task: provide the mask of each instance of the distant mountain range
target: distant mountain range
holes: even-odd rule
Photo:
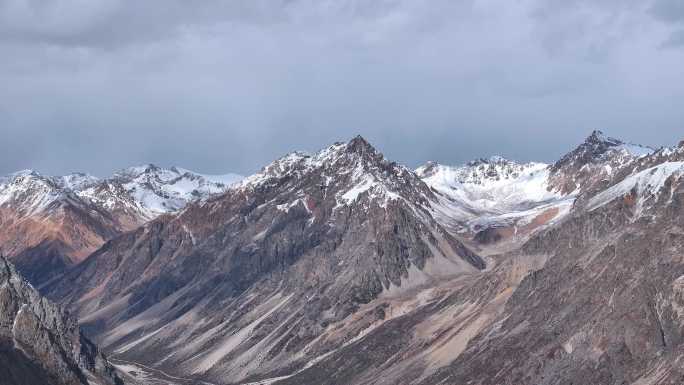
[[[0,224],[9,230],[0,239],[1,249],[46,296],[74,313],[84,331],[109,356],[121,379],[130,383],[279,384],[646,384],[679,383],[684,376],[681,364],[684,325],[684,145],[655,149],[623,142],[596,131],[553,164],[519,163],[499,157],[479,159],[457,167],[429,162],[414,171],[389,160],[360,136],[310,154],[294,151],[245,178],[217,179],[177,169],[166,170],[151,166],[128,169],[103,181],[86,176],[44,177],[30,171],[11,175],[0,184]],[[37,357],[32,363],[47,369],[53,359]]]
[[[99,179],[87,174],[79,173],[62,176],[45,176],[31,170],[20,171],[0,179],[0,225],[4,231],[0,235],[0,253],[9,257],[32,283],[39,285],[57,275],[65,268],[79,262],[102,245],[106,241],[126,231],[131,230],[160,215],[177,211],[193,200],[224,192],[230,185],[240,180],[240,176],[233,174],[212,176],[199,174],[175,167],[165,169],[150,164],[125,169],[106,179]]]

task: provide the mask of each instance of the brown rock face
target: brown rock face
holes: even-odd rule
[[[135,219],[130,215],[105,208],[78,196],[71,190],[61,185],[57,181],[33,172],[22,172],[7,180],[0,180],[0,226],[3,230],[0,234],[0,252],[13,261],[24,276],[34,284],[39,285],[59,275],[67,267],[79,262],[103,244],[107,240],[142,223],[141,219]]]
[[[200,175],[176,168],[164,169],[151,165],[126,169],[117,173],[112,178],[102,180],[83,174],[75,174],[59,177],[44,176],[34,171],[22,171],[0,179],[0,226],[3,230],[0,234],[0,251],[10,258],[25,277],[38,286],[60,275],[64,269],[81,261],[108,240],[122,233],[133,229],[162,213],[180,209],[189,201],[222,191],[226,186],[221,183],[209,181]]]
[[[92,208],[80,207],[70,202],[60,202],[48,210],[29,215],[17,211],[10,207],[0,207],[0,225],[3,229],[0,239],[0,249],[14,262],[25,277],[35,284],[41,284],[58,275],[67,267],[79,262],[103,244],[105,240],[117,235],[125,228],[107,212],[97,211]]]
[[[13,267],[4,257],[0,257],[0,359],[0,377],[2,385],[50,384],[63,385],[101,383],[99,384],[123,384],[104,357],[99,354],[96,347],[81,334],[75,321],[66,314],[61,309],[40,296],[31,286],[20,277]]]

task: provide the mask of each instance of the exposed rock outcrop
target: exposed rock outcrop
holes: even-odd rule
[[[58,307],[39,295],[17,272],[9,261],[0,255],[0,383],[7,385],[51,384],[58,385],[87,384],[123,384],[112,367],[89,340],[81,334],[76,321]]]

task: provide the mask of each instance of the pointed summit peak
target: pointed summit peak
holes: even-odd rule
[[[360,135],[356,135],[347,145],[347,151],[349,152],[356,153],[360,155],[370,154],[374,156],[377,152],[373,146],[364,138]]]
[[[607,136],[601,130],[594,130],[591,134],[578,149],[584,149],[592,152],[595,156],[600,155],[610,150],[616,150],[621,151],[638,158],[652,153],[654,149],[650,147],[623,141],[622,140]]]
[[[593,146],[611,147],[618,146],[624,144],[624,142],[618,139],[606,136],[602,131],[598,130],[594,130],[587,138],[584,143]]]
[[[576,190],[585,180],[589,180],[592,172],[583,171],[585,166],[599,166],[606,165],[610,166],[609,170],[626,165],[637,159],[648,155],[654,152],[653,148],[629,143],[607,136],[599,130],[595,130],[577,147],[565,155],[550,167],[551,173],[555,175],[552,183],[556,189],[566,194]]]
[[[604,133],[600,130],[593,130],[586,140],[587,141],[601,141],[606,137]]]
[[[144,172],[146,173],[155,172],[160,170],[162,169],[158,166],[152,163],[149,163],[141,167],[144,168]]]

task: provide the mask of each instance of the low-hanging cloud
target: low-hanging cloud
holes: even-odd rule
[[[145,162],[178,165],[204,172],[252,172],[274,158],[294,149],[314,150],[336,140],[345,140],[358,133],[367,137],[391,158],[413,166],[430,159],[453,164],[496,153],[523,160],[552,160],[595,128],[650,146],[676,143],[682,131],[684,84],[678,81],[684,62],[683,13],[680,0],[633,1],[531,0],[504,2],[477,0],[448,1],[382,0],[183,1],[175,0],[134,2],[119,0],[0,0],[0,155],[0,174],[27,167],[54,174],[81,170],[103,175],[123,166]]]

